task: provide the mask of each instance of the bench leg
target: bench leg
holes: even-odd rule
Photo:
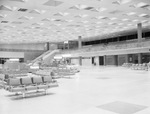
[[[19,95],[18,91],[17,93],[16,91],[15,95]]]
[[[45,91],[45,95],[47,95],[48,90],[46,88]]]
[[[25,92],[22,93],[23,97],[24,99],[25,97]]]

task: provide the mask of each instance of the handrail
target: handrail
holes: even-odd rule
[[[48,50],[48,51],[39,56],[30,62],[29,64],[33,65],[33,64],[37,62],[41,62],[45,61],[48,57],[53,55],[59,52],[59,50]]]
[[[62,55],[64,53],[76,53],[87,52],[96,51],[113,50],[126,49],[135,48],[144,47],[148,47],[150,46],[149,43],[150,45],[150,40],[144,40],[141,42],[136,42],[138,41],[134,42],[133,41],[131,42],[123,42],[119,43],[121,42],[115,43],[103,44],[94,46],[86,47],[79,49],[63,50],[61,51]]]

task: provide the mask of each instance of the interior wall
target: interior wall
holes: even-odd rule
[[[42,52],[24,52],[24,60],[25,62],[30,61],[34,59],[44,53],[44,51],[40,51]]]
[[[109,55],[111,56],[106,56],[106,65],[116,65],[114,55]]]
[[[104,65],[105,61],[104,56],[99,56],[99,65]]]
[[[143,53],[142,56],[142,63],[146,63],[150,62],[150,53]]]
[[[91,60],[92,62],[91,58],[85,58],[83,59],[82,60],[82,66],[91,66],[92,64]]]
[[[129,63],[133,63],[138,64],[138,55],[136,54],[129,54],[128,57]]]
[[[5,49],[14,49],[27,50],[46,50],[46,48],[47,48],[45,43],[30,43],[28,44],[2,44],[1,43],[0,48]]]
[[[99,66],[99,56],[96,56],[95,59],[96,66]]]
[[[79,59],[77,58],[72,58],[71,61],[71,63],[78,65],[79,65]]]
[[[8,52],[0,51],[0,58],[24,58],[24,52]]]
[[[118,55],[118,65],[120,66],[124,63],[126,63],[127,57],[127,55]]]

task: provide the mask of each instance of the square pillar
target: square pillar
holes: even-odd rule
[[[50,44],[51,43],[47,42],[45,44],[45,49],[48,50],[50,49]]]
[[[137,25],[137,32],[138,36],[137,34],[138,38],[138,42],[141,42],[142,40],[142,25],[143,24],[139,23]]]
[[[82,37],[80,35],[78,38],[78,49],[81,49],[82,47]]]
[[[142,62],[142,54],[140,53],[138,53],[138,64],[141,64]]]
[[[82,66],[82,56],[80,56],[79,59],[79,65]]]
[[[106,66],[106,55],[104,55],[104,66]]]
[[[126,58],[125,62],[128,63],[129,63],[129,54],[126,54]]]

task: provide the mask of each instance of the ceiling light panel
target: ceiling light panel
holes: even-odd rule
[[[141,17],[150,18],[150,15],[146,14],[142,13],[144,14],[140,14],[139,17]]]
[[[63,2],[55,0],[50,0],[42,4],[48,6],[52,6],[56,7],[62,4]]]
[[[108,9],[106,8],[100,7],[102,8],[98,7],[100,8],[95,8],[91,9],[91,11],[102,12]]]
[[[141,3],[136,4],[136,7],[140,8],[138,7],[142,8],[145,8],[150,6],[150,5],[144,2],[139,2]]]
[[[42,10],[34,9],[35,10],[31,10],[29,13],[37,14],[41,14],[46,12],[46,10]]]
[[[112,4],[123,5],[121,4],[126,4],[132,1],[130,0],[115,0],[117,1],[113,1]]]
[[[22,2],[27,2],[29,0],[9,0],[11,1]]]
[[[24,8],[20,8],[20,9],[17,10],[21,12],[25,12],[29,9]]]
[[[0,10],[9,11],[13,11],[17,9],[17,7],[13,7],[6,5],[1,5],[0,8]]]
[[[29,20],[34,18],[33,17],[23,16],[17,19]]]
[[[0,14],[0,18],[5,18],[7,15],[8,14]]]
[[[53,15],[56,16],[66,16],[70,14],[66,12],[63,12],[65,13],[60,12]]]

